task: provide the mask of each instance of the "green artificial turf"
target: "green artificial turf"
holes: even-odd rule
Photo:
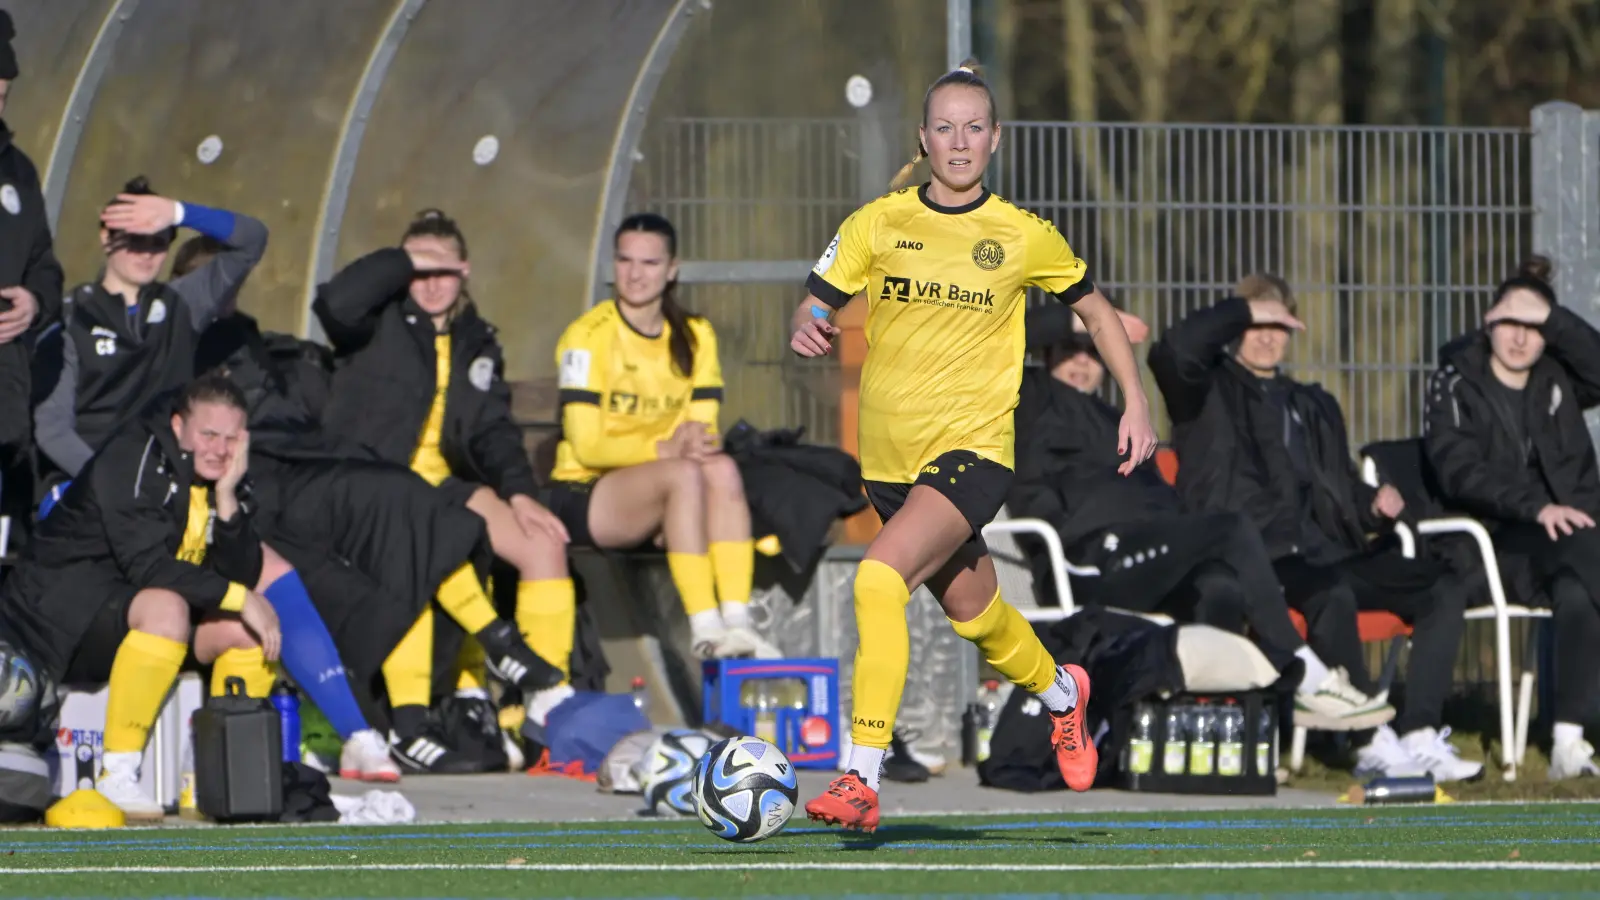
[[[796,819],[782,835],[748,847],[721,842],[696,822],[676,819],[558,825],[489,824],[382,828],[178,828],[88,832],[0,831],[0,897],[631,897],[806,896],[827,898],[948,895],[1033,896],[1054,894],[1153,895],[1187,893],[1318,896],[1471,893],[1576,893],[1600,889],[1600,804],[1444,805],[1313,810],[912,818],[891,820],[876,836],[843,835]]]

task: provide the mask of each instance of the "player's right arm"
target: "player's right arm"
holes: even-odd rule
[[[867,286],[872,260],[872,240],[873,218],[865,206],[847,218],[825,252],[814,267],[807,281],[808,295],[797,308],[792,318],[791,350],[804,357],[824,355],[832,351],[830,338],[840,332],[827,318],[833,311],[843,307]]]
[[[577,462],[585,468],[602,472],[648,462],[659,458],[655,444],[630,437],[606,437],[603,405],[608,388],[605,382],[610,367],[605,358],[607,348],[598,340],[594,340],[586,322],[580,320],[565,331],[557,346],[558,396],[563,437],[570,447]]]

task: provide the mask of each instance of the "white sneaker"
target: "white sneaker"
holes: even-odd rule
[[[1553,747],[1548,775],[1548,780],[1555,781],[1584,776],[1600,776],[1600,770],[1594,759],[1594,748],[1588,741],[1578,740],[1557,744]]]
[[[344,743],[340,757],[339,774],[341,778],[363,781],[393,783],[401,780],[401,769],[391,756],[389,744],[377,730],[367,729],[354,734]]]
[[[575,690],[568,684],[563,684],[537,692],[527,699],[525,705],[525,719],[533,722],[540,727],[545,725],[550,712],[567,699],[575,695]]]
[[[1352,687],[1347,673],[1342,667],[1331,670],[1314,692],[1295,694],[1295,724],[1312,730],[1335,731],[1349,731],[1370,729],[1386,723],[1394,718],[1395,710],[1384,701],[1369,697]]]
[[[1460,759],[1458,749],[1447,740],[1451,732],[1449,726],[1439,730],[1425,728],[1412,731],[1400,739],[1405,750],[1432,775],[1435,782],[1460,781],[1473,781],[1482,776],[1484,763]]]
[[[1357,776],[1414,777],[1428,774],[1427,765],[1411,754],[1391,727],[1384,725],[1377,729],[1371,742],[1358,750],[1357,761],[1354,772]]]
[[[697,659],[706,660],[722,658],[732,655],[722,652],[722,646],[728,634],[725,627],[695,629],[692,633],[691,642],[692,653]]]
[[[782,659],[784,655],[781,650],[748,627],[731,627],[726,630],[719,646],[719,656],[723,658],[738,657],[753,657],[759,659]]]
[[[145,793],[139,783],[139,767],[143,753],[103,753],[102,769],[95,788],[108,800],[122,810],[128,822],[161,822],[165,817],[164,810],[156,801]]]

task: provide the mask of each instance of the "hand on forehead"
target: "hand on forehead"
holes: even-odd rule
[[[1503,321],[1509,321],[1536,326],[1544,323],[1548,318],[1550,311],[1549,303],[1535,292],[1525,288],[1518,288],[1512,290],[1489,310],[1485,317],[1485,323],[1491,325]]]

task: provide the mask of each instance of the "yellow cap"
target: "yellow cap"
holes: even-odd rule
[[[77,829],[125,828],[126,820],[124,812],[95,789],[79,789],[54,804],[46,811],[45,822],[49,827]]]

